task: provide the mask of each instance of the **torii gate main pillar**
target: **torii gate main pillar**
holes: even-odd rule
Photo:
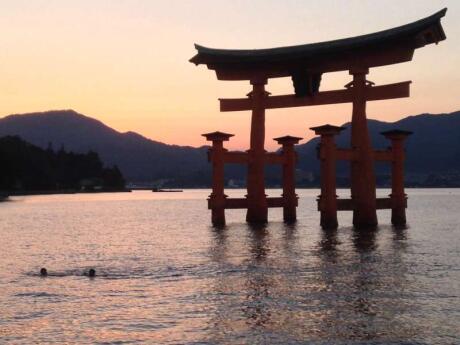
[[[247,194],[248,206],[246,218],[247,222],[254,223],[265,223],[268,219],[268,208],[265,190],[265,150],[264,146],[265,138],[265,109],[263,105],[264,99],[269,95],[265,90],[265,85],[268,81],[264,78],[250,80],[253,87],[252,92],[248,95],[250,99],[252,107],[251,129],[250,136],[250,148],[248,151],[247,190]]]
[[[356,156],[351,165],[351,196],[354,205],[353,214],[353,225],[359,228],[373,227],[377,225],[376,201],[376,184],[375,180],[373,151],[367,125],[366,110],[366,102],[365,91],[368,83],[366,80],[367,68],[351,69],[349,74],[353,75],[353,80],[350,86],[353,92],[353,105],[351,135],[351,148],[356,152]]]

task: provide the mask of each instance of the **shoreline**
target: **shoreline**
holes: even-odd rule
[[[5,195],[0,195],[0,201],[6,201],[9,197],[14,196],[22,196],[43,195],[47,195],[70,194],[86,194],[109,193],[123,193],[121,192],[128,193],[133,191],[130,189],[121,189],[117,190],[102,190],[92,191],[70,190],[49,190],[27,191],[19,191],[9,192]]]
[[[72,190],[50,191],[23,191],[11,192],[7,194],[0,194],[0,202],[8,201],[9,197],[18,196],[50,195],[69,194],[87,194],[110,193],[129,193],[137,191],[151,191],[151,189],[145,188],[132,188],[134,189],[111,190],[85,191]],[[433,187],[425,187],[415,186],[413,187],[406,187],[406,189],[459,189],[460,187],[449,187],[445,186]],[[211,189],[210,187],[199,187],[195,188],[183,188],[184,191],[190,190]],[[298,187],[297,190],[301,190],[320,189],[320,187]],[[267,190],[281,189],[281,187],[268,187]],[[391,187],[377,187],[377,190],[382,189],[391,189]],[[246,189],[243,187],[241,188],[227,188],[233,190]],[[337,190],[346,190],[350,188],[344,187],[342,188],[337,188]]]

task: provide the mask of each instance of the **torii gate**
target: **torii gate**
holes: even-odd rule
[[[370,101],[400,98],[409,96],[410,81],[378,86],[366,79],[369,68],[411,61],[415,49],[446,39],[440,20],[448,9],[444,9],[432,15],[410,24],[371,34],[326,42],[270,49],[242,50],[213,49],[195,45],[198,52],[190,61],[198,65],[205,64],[210,69],[215,71],[218,80],[248,80],[253,87],[247,98],[235,99],[220,99],[220,111],[252,111],[250,145],[247,155],[248,172],[247,177],[247,222],[266,222],[268,205],[264,187],[265,141],[265,110],[269,109],[344,103],[352,103],[351,154],[347,157],[351,162],[351,200],[346,209],[353,209],[353,223],[357,228],[377,225],[376,211],[377,207],[374,167],[375,154],[372,148],[367,126],[366,111],[366,102]],[[322,73],[348,70],[354,79],[341,90],[319,91]],[[264,88],[269,78],[292,77],[295,93],[290,95],[271,96]],[[389,155],[386,160],[394,160]]]

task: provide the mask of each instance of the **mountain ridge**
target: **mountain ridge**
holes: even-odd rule
[[[100,121],[72,110],[54,110],[43,112],[10,115],[0,119],[0,136],[16,135],[33,144],[46,149],[50,143],[57,150],[62,144],[66,150],[85,152],[91,150],[98,152],[103,162],[108,165],[118,165],[123,174],[129,181],[144,182],[159,181],[163,183],[186,187],[209,186],[211,167],[207,160],[207,146],[196,147],[166,144],[153,140],[133,131],[119,132]],[[398,128],[415,132],[408,139],[406,145],[407,156],[406,169],[408,175],[420,175],[426,177],[431,174],[450,174],[460,172],[460,110],[452,113],[411,115],[395,122],[389,122],[372,119],[368,120],[369,131],[375,150],[389,147],[390,142],[381,135],[381,131]],[[316,148],[320,138],[316,137],[296,147],[299,157],[298,167],[300,175],[309,173],[317,176],[319,171],[319,163],[316,157]],[[245,177],[245,167],[229,165],[226,169],[226,179],[238,180],[243,185]],[[337,147],[349,148],[350,123],[343,124],[346,128],[336,139]],[[272,167],[267,170],[268,184],[276,184],[279,179],[279,171]],[[389,163],[376,163],[377,174],[389,175]],[[349,163],[345,162],[338,162],[338,175],[347,176]]]
[[[206,147],[196,148],[188,146],[169,145],[145,137],[135,132],[119,132],[100,121],[79,113],[73,110],[54,110],[50,111],[22,114],[14,114],[0,119],[0,136],[11,135],[18,135],[27,141],[44,149],[50,144],[55,148],[63,146],[68,150],[79,152],[85,152],[93,150],[99,153],[105,164],[112,165],[117,164],[127,179],[137,181],[149,181],[163,178],[168,174],[177,175],[176,171],[180,171],[182,165],[187,165],[193,170],[206,169]]]

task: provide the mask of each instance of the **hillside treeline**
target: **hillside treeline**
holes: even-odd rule
[[[110,168],[104,167],[97,153],[93,152],[83,153],[66,152],[63,147],[55,152],[51,146],[45,150],[29,143],[16,136],[6,136],[0,138],[0,190],[12,192],[19,191],[48,191],[71,190],[115,190],[124,188],[125,181],[117,166]]]

